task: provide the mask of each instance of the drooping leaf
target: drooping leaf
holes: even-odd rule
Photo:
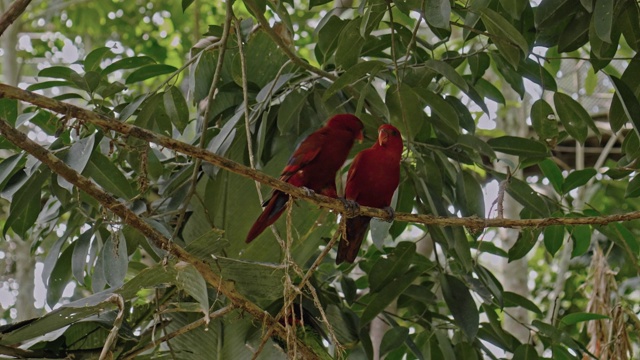
[[[527,255],[536,243],[537,241],[538,232],[534,231],[530,229],[523,229],[519,234],[515,244],[509,249],[509,262],[517,260],[522,258]]]
[[[88,54],[84,60],[84,68],[85,72],[93,71],[98,70],[100,66],[100,62],[107,54],[111,52],[111,49],[107,47],[100,47],[93,50]]]
[[[431,26],[442,29],[449,30],[450,28],[449,22],[450,22],[451,7],[451,3],[447,0],[426,0],[424,12],[427,23]]]
[[[120,170],[105,156],[98,152],[94,152],[91,157],[85,168],[84,175],[92,179],[105,190],[118,197],[126,199],[130,199],[135,195],[132,186]]]
[[[552,225],[545,228],[543,234],[545,248],[550,253],[553,257],[563,244],[564,236],[564,226],[560,225]]]
[[[466,285],[456,277],[447,274],[439,275],[439,281],[442,287],[442,291],[444,299],[454,318],[455,322],[466,336],[468,340],[473,341],[478,333],[479,323],[479,313],[475,303]]]
[[[614,14],[614,0],[595,0],[595,5],[593,14],[593,18],[595,25],[595,30],[597,35],[601,40],[605,42],[612,43],[611,36],[613,24]]]
[[[171,122],[181,133],[189,123],[189,110],[185,99],[181,91],[176,86],[171,86],[169,90],[165,91],[163,96],[164,106]]]

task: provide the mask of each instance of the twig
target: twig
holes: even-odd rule
[[[284,182],[226,158],[194,146],[153,132],[139,127],[120,122],[112,118],[75,106],[11,86],[4,84],[0,84],[0,98],[4,97],[21,100],[58,113],[65,114],[93,124],[104,129],[135,137],[190,156],[201,159],[221,168],[239,175],[259,182],[286,193],[296,198],[305,200],[319,206],[346,214],[350,213],[341,201],[321,195],[308,193],[303,189]],[[616,222],[622,222],[640,219],[640,210],[627,213],[611,215],[569,218],[556,217],[533,219],[485,219],[477,217],[445,217],[422,214],[404,213],[396,213],[393,220],[439,226],[464,226],[480,229],[490,227],[516,228],[533,227],[544,227],[552,225],[605,225]],[[384,219],[388,218],[387,212],[383,209],[361,206],[359,213],[353,215],[364,215]]]
[[[275,324],[275,331],[282,337],[286,336],[285,329],[281,326],[267,313],[258,306],[247,299],[236,290],[233,285],[222,280],[218,274],[214,273],[208,264],[200,260],[172,242],[114,197],[101,189],[94,183],[71,168],[49,151],[28,138],[27,135],[15,129],[4,120],[0,118],[0,134],[17,147],[22,149],[39,160],[57,174],[96,200],[104,207],[118,216],[127,224],[138,230],[156,246],[169,252],[178,259],[192,264],[203,277],[205,281],[224,295],[237,307],[242,309],[257,320],[270,326]],[[318,355],[302,341],[297,338],[297,346],[303,357],[310,359],[317,359]],[[112,123],[119,123],[113,119]]]
[[[113,303],[118,309],[118,313],[114,321],[113,326],[106,340],[99,357],[99,360],[104,360],[112,357],[111,349],[114,344],[123,321],[124,317],[124,313],[125,309],[123,296],[119,294],[113,294],[104,301]]]
[[[18,17],[25,11],[27,6],[30,4],[31,0],[15,0],[10,6],[8,10],[0,17],[0,37],[4,32],[11,24],[15,22]]]
[[[123,360],[134,359],[135,357],[143,352],[155,347],[161,343],[198,328],[205,324],[205,316],[195,321],[182,327],[175,331],[155,340],[156,341],[149,342],[142,347],[131,351],[123,355],[122,358]],[[214,319],[225,315],[234,309],[233,305],[228,305],[209,314],[209,319]]]

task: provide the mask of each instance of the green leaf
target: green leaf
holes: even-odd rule
[[[562,20],[575,11],[576,2],[572,0],[544,0],[546,1],[541,1],[534,14],[535,16],[535,23],[536,29],[542,29],[546,27],[552,27],[561,22]]]
[[[589,39],[589,30],[591,19],[591,13],[583,9],[577,12],[571,21],[560,35],[557,48],[558,52],[571,52],[577,50],[585,44]]]
[[[432,70],[448,79],[451,83],[461,90],[466,92],[469,91],[469,87],[467,83],[461,75],[450,65],[447,62],[436,60],[431,59],[424,62],[425,67]]]
[[[385,102],[389,110],[391,117],[391,124],[400,129],[406,139],[414,138],[419,132],[423,124],[423,106],[415,92],[408,86],[401,84],[399,88],[395,84],[390,86],[386,93],[386,97]]]
[[[514,66],[510,64],[506,59],[497,52],[491,52],[490,54],[495,64],[497,69],[500,74],[507,82],[520,96],[520,98],[523,98],[525,93],[523,77],[514,70]]]
[[[565,316],[561,319],[561,324],[565,326],[572,325],[581,322],[589,321],[593,320],[610,319],[610,317],[606,315],[594,313],[579,312],[577,313],[572,313]]]
[[[484,79],[478,79],[474,87],[481,96],[489,99],[501,104],[506,104],[506,100],[504,96],[500,90],[490,82]]]
[[[482,155],[486,156],[490,159],[496,159],[496,155],[494,151],[486,142],[475,136],[467,134],[462,134],[457,138],[457,143],[474,150],[479,152]]]
[[[544,175],[550,182],[558,194],[562,193],[562,188],[564,180],[560,168],[556,165],[554,161],[550,159],[546,159],[541,162],[538,165],[542,171]]]
[[[30,177],[13,196],[11,200],[9,212],[4,228],[4,235],[9,228],[22,237],[26,239],[29,230],[35,223],[41,210],[41,194],[43,185],[48,176],[48,171],[36,170]]]
[[[532,125],[541,140],[550,140],[558,138],[558,123],[555,117],[555,114],[551,106],[543,99],[539,99],[531,106],[531,113]]]
[[[574,171],[568,175],[564,182],[562,186],[562,191],[565,195],[570,191],[578,187],[585,185],[592,178],[597,174],[596,170],[592,168],[587,169],[579,170]]]
[[[85,72],[96,70],[100,68],[100,63],[107,54],[111,52],[111,49],[107,47],[100,47],[95,49],[89,53],[86,57],[84,61],[84,68]]]
[[[27,88],[28,91],[34,91],[52,88],[56,88],[65,86],[74,87],[74,83],[67,81],[55,80],[51,80],[53,81],[48,81],[40,82],[33,84],[29,85]]]
[[[357,64],[360,57],[360,54],[366,40],[362,38],[359,30],[362,18],[359,17],[349,21],[340,33],[335,55],[335,61],[336,65],[346,70]]]
[[[84,175],[92,179],[105,190],[118,197],[126,199],[134,198],[135,194],[131,185],[121,171],[104,155],[98,152],[94,152],[86,166],[85,169]]]
[[[200,309],[205,316],[208,316],[209,310],[209,300],[206,283],[203,277],[193,265],[184,262],[176,264],[177,275],[176,278],[176,286],[194,298],[200,306]]]
[[[85,271],[85,266],[87,262],[87,254],[88,254],[93,236],[93,229],[89,229],[83,233],[79,236],[78,240],[76,240],[72,255],[71,261],[72,273],[76,280],[80,285],[84,285]]]
[[[70,167],[74,170],[79,173],[83,172],[92,154],[92,152],[95,142],[95,133],[90,135],[77,141],[70,147],[68,152],[62,160]],[[67,190],[71,193],[73,192],[74,185],[69,182],[60,176],[58,177],[57,183],[63,188]]]
[[[529,3],[527,0],[500,0],[500,3],[504,9],[505,9],[512,19],[516,20],[520,20],[521,15]]]
[[[539,315],[543,315],[542,311],[535,303],[521,295],[516,293],[505,291],[503,295],[504,299],[504,307],[521,307],[535,313]]]
[[[135,57],[130,57],[121,59],[114,62],[106,67],[102,70],[102,74],[109,74],[115,71],[120,70],[138,68],[147,65],[155,64],[156,62],[154,59],[148,56],[139,56]]]
[[[588,250],[591,243],[591,227],[588,225],[579,225],[575,226],[571,232],[571,236],[574,241],[573,243],[572,258],[578,256],[585,254]]]
[[[182,9],[184,13],[190,5],[195,1],[193,0],[182,0]],[[196,11],[198,11],[197,9]]]
[[[612,43],[611,36],[613,24],[614,12],[614,0],[595,0],[595,6],[593,14],[593,20],[595,24],[595,30],[598,37],[603,41],[608,43]]]
[[[109,236],[101,251],[100,258],[103,264],[104,277],[107,283],[112,287],[119,287],[123,285],[129,262],[127,251],[126,240],[122,232],[118,232]]]
[[[528,209],[536,213],[540,216],[545,217],[549,216],[549,208],[541,197],[525,182],[516,178],[511,178],[507,187],[507,192],[517,201]]]
[[[521,62],[518,68],[518,72],[526,78],[539,85],[544,89],[551,91],[557,91],[557,85],[554,77],[542,66],[538,62],[528,58]]]
[[[189,110],[185,99],[181,91],[176,86],[171,86],[169,90],[165,91],[163,96],[164,106],[172,124],[181,132],[185,129],[189,121]]]
[[[457,278],[447,274],[440,274],[439,279],[444,299],[453,316],[455,322],[466,336],[469,341],[474,341],[478,332],[479,324],[479,313],[475,303],[466,285]]]
[[[127,78],[125,83],[128,85],[162,75],[172,73],[177,71],[176,67],[164,64],[151,64],[139,68],[131,73]]]
[[[453,142],[459,135],[460,128],[459,121],[456,110],[439,95],[427,89],[416,89],[415,92],[417,94],[424,100],[431,110],[432,114],[432,121],[434,122],[434,126],[440,131],[446,134]]]
[[[280,134],[288,134],[293,126],[298,127],[299,123],[300,114],[304,105],[305,105],[308,93],[302,89],[295,89],[288,94],[279,108],[278,113],[278,119],[277,124]]]
[[[70,81],[73,81],[73,75],[77,76],[81,76],[76,72],[70,68],[65,66],[52,66],[42,70],[38,73],[38,77],[43,77],[58,78]]]
[[[47,293],[46,300],[49,307],[53,308],[60,299],[66,286],[71,279],[72,274],[70,265],[72,257],[73,250],[75,246],[74,242],[65,249],[57,260],[49,278],[47,284]]]
[[[449,0],[426,0],[424,12],[427,23],[431,26],[442,29],[449,30],[450,28],[450,24],[451,4]]]
[[[458,173],[458,177],[456,181],[456,198],[458,207],[464,217],[476,216],[482,218],[485,216],[484,200],[482,188],[474,176],[468,171],[462,171]]]
[[[405,327],[399,326],[395,326],[388,330],[383,337],[381,342],[380,349],[380,356],[381,358],[385,355],[394,350],[398,348],[407,340],[409,333],[409,329]]]
[[[554,95],[554,102],[559,117],[567,132],[580,143],[583,145],[588,135],[588,129],[591,125],[595,126],[591,117],[582,106],[568,95],[556,92]]]
[[[545,248],[553,257],[563,244],[564,236],[564,226],[560,225],[552,225],[545,227],[543,235]]]
[[[640,173],[639,175],[635,175],[628,184],[626,190],[625,194],[625,198],[632,198],[640,196]]]
[[[406,289],[417,277],[421,275],[424,270],[421,266],[416,266],[400,276],[397,280],[387,284],[381,291],[372,294],[371,300],[362,313],[360,320],[360,326],[361,328],[365,326],[369,323]]]
[[[0,119],[9,122],[13,126],[15,126],[18,115],[18,105],[17,100],[4,98],[0,98]]]
[[[640,102],[630,87],[622,80],[612,75],[608,75],[611,79],[616,90],[616,95],[628,120],[632,123],[637,134],[640,136],[640,120],[637,115],[640,114]]]
[[[0,162],[0,191],[2,191],[10,180],[24,165],[25,160],[23,153],[18,153],[8,157]]]
[[[536,348],[532,345],[528,344],[523,344],[517,347],[513,355],[513,360],[538,360],[539,358]]]
[[[529,53],[529,46],[523,35],[508,21],[495,11],[489,8],[480,9],[481,18],[489,33],[493,41],[500,51],[514,68],[517,68],[521,58],[524,58],[517,51],[518,47],[525,56]]]
[[[347,86],[363,79],[368,74],[370,76],[374,76],[381,70],[385,68],[385,64],[379,61],[365,61],[355,65],[342,74],[340,76],[325,92],[322,97],[323,101],[327,101],[333,95]]]
[[[520,232],[515,244],[510,248],[508,252],[508,256],[509,262],[517,260],[522,258],[527,255],[536,243],[537,241],[538,232],[535,232],[530,229],[524,229],[520,231]]]
[[[544,144],[538,141],[519,137],[509,136],[500,137],[489,139],[487,142],[492,148],[495,151],[518,156],[529,157],[544,157],[548,156],[548,149]]]
[[[482,77],[490,65],[490,59],[488,55],[484,52],[480,52],[473,55],[468,58],[470,68],[472,77],[472,83],[475,84],[478,80],[482,79]]]
[[[405,241],[399,243],[388,258],[379,258],[372,267],[369,273],[369,286],[371,292],[377,292],[383,289],[388,284],[395,281],[405,273],[411,264],[411,260],[416,252],[416,245],[412,242]]]

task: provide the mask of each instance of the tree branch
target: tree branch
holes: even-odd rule
[[[222,281],[219,275],[212,271],[210,265],[199,259],[173,243],[114,197],[104,191],[89,179],[78,173],[46,149],[31,140],[23,133],[15,129],[3,119],[0,119],[0,132],[5,138],[16,146],[22,149],[39,160],[57,174],[98,201],[103,206],[118,216],[127,224],[135,228],[158,247],[169,252],[178,259],[192,264],[202,275],[206,282],[226,296],[235,306],[250,314],[259,322],[269,326],[274,326],[278,335],[285,338],[287,334],[284,328],[274,320],[274,318],[235,290],[233,282]],[[318,355],[303,342],[296,338],[297,346],[302,356],[306,359],[317,359]],[[114,123],[121,124],[114,120],[110,121]],[[72,107],[77,110],[81,108]]]
[[[10,98],[24,101],[51,111],[91,123],[104,129],[131,136],[162,146],[192,157],[201,159],[221,168],[247,178],[254,180],[291,195],[296,198],[304,199],[316,205],[345,214],[349,212],[341,201],[317,194],[308,194],[305,190],[279,180],[256,170],[192,145],[167,137],[139,127],[120,122],[116,120],[76,106],[62,102],[8,85],[0,83],[0,98]],[[561,218],[557,217],[534,219],[506,219],[500,218],[486,219],[475,217],[442,217],[422,214],[402,213],[396,213],[394,220],[428,225],[445,226],[465,226],[476,229],[491,227],[516,228],[531,227],[544,227],[552,225],[604,225],[615,222],[622,222],[640,219],[640,210],[628,213],[611,215],[574,218]],[[387,211],[381,209],[361,206],[358,215],[364,215],[384,219],[388,217]]]
[[[30,4],[31,0],[15,0],[11,5],[7,11],[0,17],[0,37],[8,27],[25,11],[26,7]]]

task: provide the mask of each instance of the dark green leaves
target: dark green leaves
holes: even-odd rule
[[[630,87],[622,80],[610,74],[610,77],[616,90],[616,95],[627,119],[632,123],[636,132],[640,137],[640,119],[638,119],[638,114],[640,114],[640,102]],[[613,109],[613,103],[612,105],[612,111]]]
[[[479,313],[475,303],[466,285],[457,278],[447,274],[443,274],[439,278],[442,289],[443,296],[447,305],[450,310],[455,322],[466,336],[468,340],[473,341],[478,333],[479,323]]]

